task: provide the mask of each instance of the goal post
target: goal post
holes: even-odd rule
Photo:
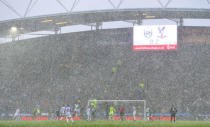
[[[146,100],[99,100],[93,99],[95,100],[88,100],[87,108],[88,107],[94,107],[95,113],[96,120],[97,119],[99,120],[106,119],[108,115],[109,117],[110,106],[113,106],[115,109],[115,114],[114,112],[115,120],[119,120],[120,114],[120,107],[123,106],[125,110],[125,116],[126,120],[133,120],[133,108],[135,105],[136,109],[136,120],[146,120]]]

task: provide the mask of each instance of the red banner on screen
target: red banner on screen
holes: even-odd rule
[[[133,48],[134,51],[141,50],[177,50],[177,45],[134,45]]]

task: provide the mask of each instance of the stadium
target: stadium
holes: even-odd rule
[[[178,120],[177,126],[210,126],[210,112],[210,23],[210,0],[176,0],[145,0],[141,1],[135,0],[89,0],[89,2],[82,0],[74,0],[70,1],[64,0],[43,1],[35,0],[23,0],[19,2],[12,0],[0,0],[1,11],[0,20],[0,113],[0,126],[38,126],[42,124],[44,126],[66,126],[64,120],[55,121],[55,110],[64,105],[70,105],[79,104],[80,108],[80,112],[77,118],[74,126],[109,126],[137,126],[141,125],[147,127],[171,126],[170,119],[170,109],[173,104],[177,109],[176,120]],[[90,104],[95,103],[96,107],[95,121],[87,122],[86,109]],[[116,123],[111,120],[106,120],[106,113],[105,109],[107,104],[116,108],[114,119]],[[122,124],[118,119],[119,113],[119,109],[121,105],[125,106],[125,111],[126,121]],[[133,122],[132,108],[135,105],[137,109],[137,122]],[[146,120],[146,108],[150,108],[152,124]],[[16,109],[20,109],[19,120],[13,120]],[[35,108],[39,109],[39,115],[34,116],[33,112]],[[160,34],[159,39],[151,39],[155,34]],[[147,39],[150,38],[150,42],[146,43]],[[159,31],[153,32],[157,27]],[[99,123],[103,119],[103,124]]]

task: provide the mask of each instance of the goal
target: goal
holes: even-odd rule
[[[120,120],[120,107],[123,106],[125,111],[125,115],[124,116],[125,120],[134,120],[133,115],[133,107],[137,108],[136,109],[136,115],[135,120],[146,120],[146,100],[88,100],[88,102],[87,106],[90,107],[94,107],[94,116],[90,116],[94,118],[91,119],[100,120],[104,120],[108,119],[109,115],[110,108],[111,106],[114,107],[115,111],[113,120]]]

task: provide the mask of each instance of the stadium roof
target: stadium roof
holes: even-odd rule
[[[66,13],[86,11],[104,10],[117,9],[124,9],[145,8],[184,8],[205,9],[210,9],[210,0],[0,0],[0,21],[4,20],[13,19],[19,18],[36,16],[52,14],[61,13]]]
[[[17,27],[21,34],[29,33],[37,31],[53,31],[62,27],[75,25],[96,26],[97,23],[120,21],[133,23],[137,20],[142,19],[167,19],[174,20],[182,18],[187,19],[210,19],[210,0],[87,0],[34,0],[23,0],[19,1],[15,0],[0,0],[0,5],[1,9],[0,13],[0,37],[4,37],[8,36],[11,27]]]

